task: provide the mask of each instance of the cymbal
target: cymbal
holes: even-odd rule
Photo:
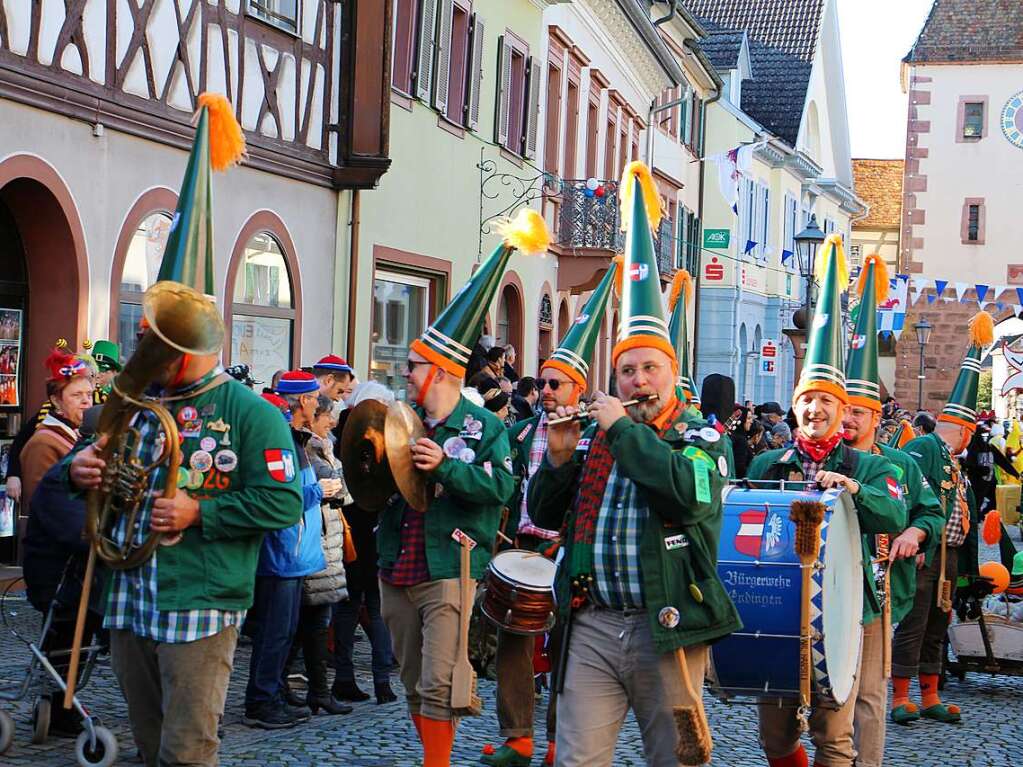
[[[388,462],[396,485],[399,491],[412,508],[424,513],[428,506],[426,474],[415,467],[412,461],[410,447],[416,440],[425,436],[425,428],[420,418],[405,402],[396,401],[388,407],[384,427],[384,441]]]
[[[345,482],[357,504],[370,511],[379,511],[385,506],[386,502],[397,490],[388,460],[385,444],[385,423],[388,411],[387,404],[374,400],[365,400],[355,407],[349,415],[342,432],[340,450]]]

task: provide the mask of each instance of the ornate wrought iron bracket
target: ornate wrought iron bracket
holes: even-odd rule
[[[485,158],[486,147],[482,147],[480,161],[476,167],[480,170],[479,231],[477,263],[482,259],[483,237],[493,233],[495,225],[499,220],[513,216],[518,209],[542,199],[547,195],[558,193],[560,185],[557,177],[542,171],[532,174],[521,175],[498,172],[497,160]],[[485,208],[493,201],[504,206],[495,212],[485,216]]]

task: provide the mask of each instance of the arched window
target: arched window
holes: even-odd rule
[[[169,233],[171,218],[168,213],[154,212],[145,217],[132,235],[128,244],[120,280],[117,337],[120,343],[122,359],[127,360],[136,349],[136,335],[142,316],[142,298],[144,293],[156,280]]]
[[[510,281],[501,290],[497,311],[495,333],[495,344],[504,347],[510,345],[514,346],[517,354],[514,366],[518,373],[521,369],[521,356],[523,348],[523,304],[521,292],[518,288],[518,279],[514,274],[508,273],[505,279]]]
[[[252,236],[245,245],[235,276],[231,314],[231,364],[249,364],[254,379],[268,382],[277,370],[291,368],[296,316],[288,265],[280,244],[272,233],[261,231]]]

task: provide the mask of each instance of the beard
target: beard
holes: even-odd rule
[[[635,421],[641,423],[648,423],[653,421],[660,413],[663,407],[659,399],[653,399],[645,402],[629,406],[626,410],[630,417]]]

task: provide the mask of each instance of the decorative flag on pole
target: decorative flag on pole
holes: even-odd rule
[[[781,264],[785,265],[788,259],[794,255],[793,251],[785,249],[783,249],[781,253]]]
[[[954,285],[956,296],[958,302],[962,303],[965,294],[968,289],[967,283],[961,282],[956,282]]]
[[[767,140],[751,144],[741,145],[730,150],[712,155],[705,158],[716,165],[718,173],[719,190],[734,214],[738,216],[739,182],[743,174],[747,175],[751,172],[753,151],[767,144]]]
[[[988,285],[976,284],[975,287],[977,298],[978,303],[982,305],[985,297],[988,293],[989,287]]]
[[[947,286],[948,282],[947,280],[935,280],[936,297],[941,297],[942,294]],[[1023,300],[1023,298],[1020,299]]]
[[[744,250],[744,254],[749,254],[757,246],[756,242],[748,239]]]
[[[900,332],[904,325],[907,303],[908,285],[909,281],[907,275],[898,275],[889,282],[890,286],[887,299],[878,304],[877,326],[879,331]]]

